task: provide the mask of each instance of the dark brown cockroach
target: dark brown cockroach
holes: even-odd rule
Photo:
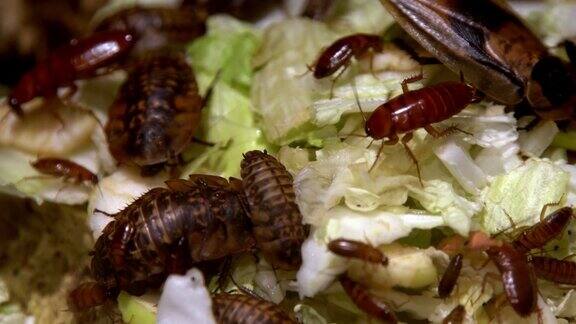
[[[41,158],[31,163],[31,164],[38,172],[56,177],[61,177],[67,180],[71,180],[77,184],[89,182],[95,185],[98,183],[98,177],[93,173],[84,167],[72,161],[58,158]]]
[[[308,17],[317,20],[322,20],[331,10],[334,5],[334,0],[308,0],[305,8],[303,14],[304,17]]]
[[[553,108],[563,106],[573,100],[576,84],[574,77],[559,58],[549,55],[546,47],[530,29],[507,7],[495,0],[477,1],[457,0],[380,0],[400,25],[427,50],[454,72],[466,75],[471,84],[497,101],[509,105],[519,104],[525,97],[543,118]],[[550,115],[546,118],[560,119],[568,117],[563,113],[559,116]]]
[[[191,180],[173,180],[167,181],[168,188],[156,188],[149,191],[123,210],[114,215],[114,220],[106,226],[102,234],[97,240],[92,256],[91,269],[92,275],[108,297],[113,298],[122,290],[135,295],[143,294],[147,288],[159,287],[169,273],[183,273],[193,265],[206,261],[218,260],[224,257],[252,250],[255,245],[255,241],[252,235],[250,221],[245,212],[245,207],[239,197],[242,193],[237,190],[224,179],[218,182],[211,177],[196,176]]]
[[[521,233],[512,243],[513,247],[517,250],[524,253],[528,252],[533,249],[540,248],[564,231],[570,220],[573,216],[572,208],[568,207],[564,207],[555,211],[547,216],[539,222]]]
[[[344,274],[339,279],[340,283],[347,294],[357,307],[368,314],[370,316],[387,323],[398,323],[397,319],[394,313],[387,304],[371,296],[365,287],[360,284],[355,282]]]
[[[205,24],[207,13],[200,8],[178,8],[156,7],[133,7],[119,11],[101,21],[95,29],[95,31],[108,31],[112,30],[129,31],[133,33],[138,39],[134,52],[140,52],[169,47],[176,45],[181,47],[192,40],[204,34],[206,29]]]
[[[453,309],[444,319],[442,323],[445,324],[462,324],[464,320],[466,313],[465,307],[463,305],[459,305]]]
[[[221,324],[297,324],[297,322],[293,319],[282,309],[277,305],[271,302],[251,296],[240,294],[219,293],[212,297],[212,307],[217,322]]]
[[[257,151],[251,151],[245,154],[241,165],[241,173],[243,186],[249,208],[250,217],[254,226],[254,232],[259,248],[272,266],[287,270],[296,269],[301,265],[301,246],[308,232],[302,222],[302,216],[296,203],[292,176],[279,161],[265,152]]]
[[[23,114],[21,105],[39,96],[48,97],[55,97],[59,87],[68,87],[75,89],[74,80],[85,79],[96,76],[104,67],[109,71],[112,65],[128,54],[134,45],[135,39],[129,32],[121,31],[113,31],[94,34],[86,38],[78,40],[73,40],[70,44],[56,50],[39,63],[31,70],[23,75],[8,97],[8,103],[14,112],[19,115]]]
[[[337,239],[330,242],[329,241],[328,248],[331,252],[343,257],[360,259],[366,262],[378,264],[387,265],[388,263],[388,258],[379,250],[375,248],[368,244],[358,241],[342,239]]]
[[[438,285],[438,294],[440,298],[447,298],[451,293],[456,285],[459,276],[462,268],[463,254],[457,254],[451,257],[450,262]]]
[[[563,43],[563,45],[570,60],[573,66],[576,67],[576,43],[573,41],[569,40],[565,40]]]
[[[144,59],[138,62],[119,92],[118,96],[109,111],[109,118],[106,128],[107,138],[112,155],[120,164],[134,164],[142,167],[142,175],[152,175],[162,169],[164,165],[169,164],[176,165],[179,161],[179,155],[191,142],[199,122],[201,111],[205,104],[204,99],[199,95],[197,86],[192,69],[181,55],[161,55]]]
[[[546,280],[561,284],[576,285],[576,262],[564,260],[559,260],[547,257],[533,256],[530,261],[534,270],[536,277]]]
[[[108,300],[115,296],[107,296],[106,291],[103,286],[98,283],[94,282],[88,282],[82,284],[70,293],[69,298],[69,304],[72,310],[77,310],[88,309],[97,306],[102,305]]]

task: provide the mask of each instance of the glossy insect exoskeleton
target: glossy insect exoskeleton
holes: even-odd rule
[[[205,24],[207,13],[200,8],[178,8],[156,7],[132,7],[120,11],[102,20],[95,29],[97,31],[106,31],[111,30],[130,31],[136,36],[138,40],[136,45],[135,52],[139,52],[156,49],[170,47],[177,45],[181,46],[204,34],[206,29]]]
[[[337,239],[330,242],[329,241],[328,248],[331,252],[343,257],[360,259],[366,262],[378,264],[387,265],[388,263],[388,258],[379,250],[375,248],[368,244],[358,241],[342,239]]]
[[[212,307],[217,322],[221,324],[296,324],[297,322],[293,319],[282,309],[277,305],[271,302],[246,295],[240,294],[219,293],[212,297]]]
[[[357,307],[366,313],[370,316],[386,323],[396,323],[398,322],[395,314],[385,302],[381,301],[370,295],[366,288],[360,284],[355,282],[344,274],[339,280],[344,290]]]
[[[23,75],[8,97],[7,101],[11,108],[19,115],[23,114],[21,105],[39,96],[50,98],[56,96],[59,87],[68,87],[75,89],[74,80],[85,79],[96,76],[104,67],[108,70],[116,63],[128,54],[134,45],[135,39],[129,32],[121,31],[113,31],[94,34],[86,38],[72,41],[67,45],[56,50],[39,63],[31,70]]]
[[[149,191],[123,210],[114,215],[114,220],[106,226],[102,234],[97,241],[92,255],[91,270],[93,277],[108,298],[114,298],[120,290],[136,295],[143,294],[147,288],[156,288],[162,284],[169,273],[183,273],[193,265],[252,250],[255,244],[251,231],[250,221],[246,214],[237,186],[222,178],[210,176],[197,176],[187,180],[173,180],[167,181],[168,188],[156,188]],[[76,303],[79,309],[82,303]],[[91,293],[84,291],[82,295]]]
[[[197,86],[192,69],[181,55],[162,55],[147,58],[138,62],[121,88],[117,97],[109,111],[109,118],[106,128],[107,138],[112,155],[120,164],[134,164],[141,167],[142,175],[152,175],[161,170],[164,165],[169,164],[176,165],[179,161],[179,155],[191,142],[199,122],[201,111],[205,103],[204,99],[199,95]]]
[[[466,312],[465,307],[461,305],[456,306],[443,321],[442,323],[445,324],[459,324],[463,323]]]
[[[38,172],[56,177],[61,177],[67,180],[71,180],[75,183],[80,184],[80,183],[89,182],[93,184],[98,184],[98,177],[93,173],[84,167],[76,163],[69,160],[54,158],[41,158],[31,163],[31,164]]]
[[[251,151],[245,154],[241,165],[241,172],[243,187],[249,207],[249,212],[254,228],[254,232],[259,248],[272,266],[284,269],[297,269],[301,264],[301,246],[308,232],[302,222],[302,216],[296,203],[292,176],[278,160],[265,152],[257,151]]]
[[[115,297],[116,296],[107,296],[106,291],[103,286],[98,283],[94,282],[88,282],[82,284],[70,293],[69,298],[69,303],[72,309],[77,310],[87,309],[95,306],[104,304],[107,301]]]
[[[447,298],[451,293],[456,285],[459,276],[462,268],[462,264],[463,254],[457,254],[450,258],[450,262],[438,285],[438,294],[440,298]]]
[[[554,282],[560,284],[576,285],[576,262],[564,260],[559,260],[547,257],[533,256],[530,261],[534,270],[535,275],[539,278]]]
[[[540,248],[542,247],[551,240],[556,237],[565,229],[569,222],[573,217],[573,212],[571,207],[565,207],[555,211],[547,216],[542,220],[521,233],[512,243],[512,244],[518,251],[526,253],[533,249]]]
[[[463,73],[474,86],[498,102],[510,105],[518,104],[525,98],[543,117],[553,108],[567,104],[573,100],[576,85],[574,77],[561,60],[548,54],[548,50],[538,38],[506,5],[494,0],[477,1],[459,0],[380,0],[383,4],[401,26],[426,49],[455,73]]]

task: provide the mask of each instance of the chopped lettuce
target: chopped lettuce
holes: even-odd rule
[[[312,307],[304,304],[299,304],[295,306],[294,311],[299,323],[306,324],[328,324],[328,321],[321,315]]]
[[[380,34],[390,25],[395,21],[391,16],[378,1],[366,0],[341,0],[339,1],[334,1],[334,7],[330,16],[326,19],[329,26],[334,29],[347,34],[360,33]]]
[[[117,299],[118,303],[118,307],[122,315],[122,319],[124,323],[135,324],[151,324],[156,323],[156,308],[154,300],[156,300],[157,296],[146,295],[139,297],[132,296],[124,292],[121,292]]]

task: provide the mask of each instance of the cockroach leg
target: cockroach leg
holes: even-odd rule
[[[422,178],[419,163],[416,157],[410,148],[409,149],[408,143],[412,138],[414,133],[410,132],[405,134],[404,135],[401,140],[401,142],[405,150],[411,159],[414,163],[416,167],[419,180],[421,186],[424,187]]]
[[[422,69],[421,67],[419,74],[409,77],[405,79],[401,82],[402,89],[404,94],[410,92],[409,87],[408,89],[408,84],[420,81],[421,80],[424,78]]]

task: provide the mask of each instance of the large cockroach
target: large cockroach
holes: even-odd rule
[[[277,305],[271,302],[251,296],[240,294],[219,293],[212,297],[212,306],[217,322],[221,324],[297,324],[297,322],[293,319],[282,309]]]
[[[539,278],[554,282],[560,284],[576,285],[576,262],[564,260],[559,260],[547,257],[533,256],[530,261],[534,270],[535,275]]]
[[[105,129],[111,153],[120,164],[134,164],[140,166],[142,170],[142,175],[152,175],[161,170],[165,164],[177,165],[180,153],[191,143],[200,118],[201,111],[205,104],[205,100],[198,94],[198,89],[192,69],[181,55],[159,55],[144,59],[138,62],[121,88],[117,98],[109,111],[109,119]]]
[[[245,154],[241,166],[241,172],[243,187],[249,207],[249,213],[254,225],[254,232],[259,248],[272,266],[284,269],[297,269],[301,264],[301,246],[308,232],[302,222],[302,216],[296,203],[292,176],[278,160],[265,152],[257,151],[250,151]]]
[[[370,295],[366,288],[360,284],[355,282],[346,275],[342,275],[339,280],[344,290],[357,307],[368,314],[368,315],[386,323],[398,323],[395,313],[391,310],[390,306]]]
[[[41,158],[31,163],[31,164],[38,172],[57,177],[61,177],[67,180],[71,180],[77,184],[88,182],[94,184],[94,185],[98,183],[98,177],[93,173],[84,167],[72,161],[58,158]]]
[[[213,176],[195,176],[188,180],[173,180],[167,181],[168,188],[157,188],[150,190],[126,208],[114,215],[114,220],[105,227],[102,235],[98,238],[92,255],[91,272],[98,285],[82,286],[71,293],[71,302],[77,308],[96,307],[101,298],[79,298],[83,296],[100,296],[100,292],[89,292],[94,289],[103,289],[105,296],[113,299],[121,289],[135,295],[143,294],[147,288],[159,287],[169,273],[183,273],[193,265],[252,250],[255,244],[251,231],[250,221],[246,214],[241,195],[239,180],[232,180],[231,184],[225,179]]]
[[[139,52],[175,46],[182,46],[194,39],[204,34],[206,29],[205,24],[207,13],[200,8],[178,8],[156,7],[132,7],[120,11],[102,20],[95,29],[95,31],[108,31],[112,30],[129,31],[135,35],[138,39],[134,52]]]
[[[459,253],[451,257],[449,264],[439,283],[438,288],[438,296],[441,298],[447,298],[451,293],[456,285],[459,276],[462,268],[463,255]]]
[[[328,248],[331,252],[343,257],[351,258],[355,258],[367,262],[376,264],[387,265],[388,263],[388,258],[379,250],[368,244],[358,241],[342,239],[337,239],[330,242],[329,241]]]
[[[32,69],[23,75],[8,97],[8,103],[15,113],[23,115],[21,105],[39,96],[48,97],[56,97],[58,88],[63,87],[69,87],[75,89],[74,80],[83,79],[94,77],[105,67],[109,71],[112,65],[117,62],[129,53],[135,42],[135,38],[127,31],[113,31],[94,34],[86,38],[72,41],[67,45],[56,50]]]
[[[563,108],[567,105],[574,104],[576,88],[575,76],[559,58],[549,55],[546,47],[530,29],[510,10],[503,4],[495,0],[474,1],[462,0],[381,0],[382,3],[402,27],[428,51],[455,73],[464,73],[474,86],[499,102],[510,105],[519,104],[525,97],[541,117],[556,119],[570,117],[563,113],[558,116],[551,113],[552,108]]]
[[[556,237],[565,229],[569,222],[573,217],[573,212],[571,207],[565,207],[555,211],[547,216],[538,223],[532,226],[528,229],[522,232],[512,243],[512,244],[518,251],[526,253],[533,249],[540,248],[542,247],[551,240]]]

